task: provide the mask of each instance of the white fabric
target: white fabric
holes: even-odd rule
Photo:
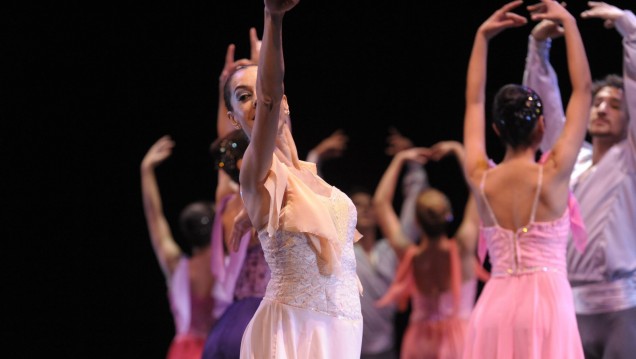
[[[363,326],[357,280],[355,269],[356,264],[352,246],[346,246],[343,252],[342,270],[334,274],[323,275],[308,234],[279,231],[273,237],[269,237],[266,230],[262,230],[258,233],[272,274],[265,297],[247,327],[243,337],[241,348],[241,358],[356,358],[360,355]]]
[[[357,215],[355,207],[350,199],[338,189],[332,186],[330,196],[324,196],[315,192],[296,175],[296,171],[307,171],[307,166],[300,169],[291,168],[275,158],[266,184],[271,200],[269,223],[257,233],[272,275],[265,296],[244,333],[241,346],[241,358],[325,358],[359,358],[360,354],[363,328],[360,301],[360,284],[356,272],[356,262],[353,246],[354,241],[359,235],[355,227]]]
[[[333,317],[317,311],[292,306],[264,298],[254,317],[246,329],[241,346],[241,358],[258,359],[266,358],[307,359],[315,359],[360,358],[360,353],[362,326],[362,320],[357,320]]]

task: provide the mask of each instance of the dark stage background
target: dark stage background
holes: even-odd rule
[[[166,284],[152,251],[141,206],[139,164],[147,149],[161,136],[169,133],[177,143],[172,157],[157,169],[166,214],[175,230],[178,211],[191,200],[214,197],[215,175],[207,149],[216,135],[217,84],[228,43],[237,44],[237,57],[249,56],[248,29],[253,25],[262,33],[262,1],[230,2],[213,1],[190,6],[108,5],[101,9],[59,5],[2,13],[2,117],[1,146],[3,155],[5,248],[7,285],[5,331],[17,335],[8,342],[19,353],[13,357],[35,357],[36,353],[71,358],[163,358],[174,330],[166,295]],[[344,190],[355,184],[374,188],[390,158],[384,154],[386,131],[392,125],[424,147],[445,139],[461,140],[466,65],[476,28],[505,1],[435,2],[399,1],[393,4],[343,0],[336,6],[305,0],[284,18],[286,89],[292,113],[294,133],[301,155],[339,127],[351,137],[346,155],[323,166],[326,180]],[[489,102],[497,88],[507,82],[520,82],[531,24],[504,32],[491,42],[488,92]],[[604,29],[600,20],[580,21],[594,77],[621,70],[621,42],[617,31]],[[460,219],[467,192],[454,158],[427,166],[432,184],[449,194]],[[567,100],[568,83],[562,39],[554,42],[552,56]],[[502,150],[489,132],[491,157],[498,159]],[[574,1],[567,6],[577,15],[585,8],[585,1]]]

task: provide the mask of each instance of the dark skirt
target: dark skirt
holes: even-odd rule
[[[207,338],[203,352],[202,359],[238,359],[240,355],[241,340],[246,327],[259,306],[262,299],[261,297],[247,297],[231,304],[226,310],[216,323]]]

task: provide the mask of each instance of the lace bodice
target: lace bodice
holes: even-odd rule
[[[334,316],[355,319],[361,319],[360,301],[356,271],[356,263],[353,245],[354,234],[356,223],[356,210],[352,201],[334,186],[330,197],[318,196],[329,210],[329,215],[335,226],[338,238],[327,238],[327,244],[333,247],[333,251],[317,251],[313,234],[287,231],[279,229],[270,237],[265,227],[259,231],[259,238],[267,261],[271,271],[271,278],[266,291],[265,298],[298,307],[313,310]],[[335,253],[336,257],[330,260],[334,267],[327,266],[327,262],[320,257],[320,253]]]

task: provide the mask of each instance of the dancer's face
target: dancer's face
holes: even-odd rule
[[[624,101],[624,97],[623,90],[610,86],[606,86],[597,92],[594,98],[590,113],[590,121],[588,125],[588,132],[593,137],[599,137],[614,138],[616,142],[625,138],[628,120],[626,105]]]
[[[372,204],[372,199],[370,195],[362,192],[359,192],[352,195],[351,199],[356,208],[357,214],[357,226],[358,230],[362,230],[366,228],[375,228],[376,224],[375,212],[374,212]]]
[[[254,125],[256,110],[257,99],[256,94],[256,90],[257,66],[250,66],[239,70],[229,79],[231,91],[231,103],[230,120],[235,124],[240,125],[247,135],[251,138],[251,132]]]

